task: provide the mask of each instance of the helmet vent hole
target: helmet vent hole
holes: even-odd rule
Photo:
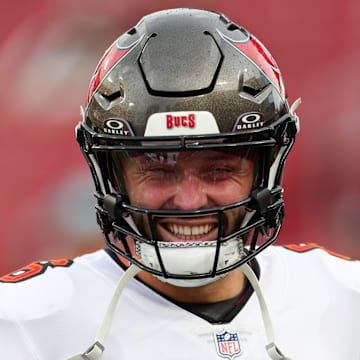
[[[239,26],[233,23],[232,23],[228,25],[227,30],[231,31],[240,30]]]
[[[255,89],[251,87],[247,86],[243,86],[242,91],[253,96],[255,96],[259,94],[263,89],[264,88],[256,89]]]
[[[136,32],[137,32],[135,27],[134,27],[128,31],[127,34],[132,35],[136,34]]]
[[[110,102],[111,102],[121,97],[122,97],[121,91],[117,91],[109,95],[101,94],[102,96]]]
[[[232,23],[231,23],[227,26],[227,30],[232,32],[236,31],[240,31],[245,37],[249,39],[250,37],[249,33],[245,29],[241,27],[236,24]],[[235,34],[234,32],[232,36],[235,36]]]

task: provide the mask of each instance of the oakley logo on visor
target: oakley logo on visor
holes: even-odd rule
[[[108,134],[126,136],[130,135],[134,135],[133,131],[132,131],[130,126],[126,120],[122,119],[109,119],[105,121],[104,126],[104,133]]]
[[[247,113],[243,114],[239,117],[235,123],[235,125],[233,131],[248,129],[260,128],[264,126],[264,124],[262,116],[260,113],[254,113]]]

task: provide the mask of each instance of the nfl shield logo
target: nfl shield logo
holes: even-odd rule
[[[222,357],[229,358],[227,359],[231,360],[235,357],[240,355],[242,351],[242,350],[238,336],[238,335],[239,334],[226,331],[221,332],[215,335],[216,346],[218,354]]]

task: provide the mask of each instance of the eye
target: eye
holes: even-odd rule
[[[143,169],[143,173],[146,178],[151,181],[155,181],[163,184],[176,181],[176,174],[173,167],[169,166],[159,165],[154,164],[146,167]]]
[[[215,167],[210,170],[210,173],[215,174],[228,174],[232,172],[233,170],[231,168],[225,167]]]
[[[223,181],[231,177],[233,173],[234,169],[230,167],[224,166],[217,166],[209,168],[208,168],[204,175],[203,173],[203,178],[208,181],[213,182],[219,181]]]
[[[164,173],[164,174],[172,172],[170,170],[162,167],[152,167],[145,170],[146,171],[147,171],[151,173]]]
[[[170,173],[174,170],[169,167],[163,166],[158,166],[154,165],[156,166],[150,166],[144,169],[145,171],[153,173]]]
[[[212,170],[215,172],[231,172],[234,170],[228,167],[217,167]]]

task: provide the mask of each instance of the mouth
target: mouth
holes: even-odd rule
[[[161,239],[167,241],[209,241],[217,239],[217,223],[209,221],[207,222],[203,221],[200,223],[178,222],[174,222],[166,221],[158,224],[158,232]]]

